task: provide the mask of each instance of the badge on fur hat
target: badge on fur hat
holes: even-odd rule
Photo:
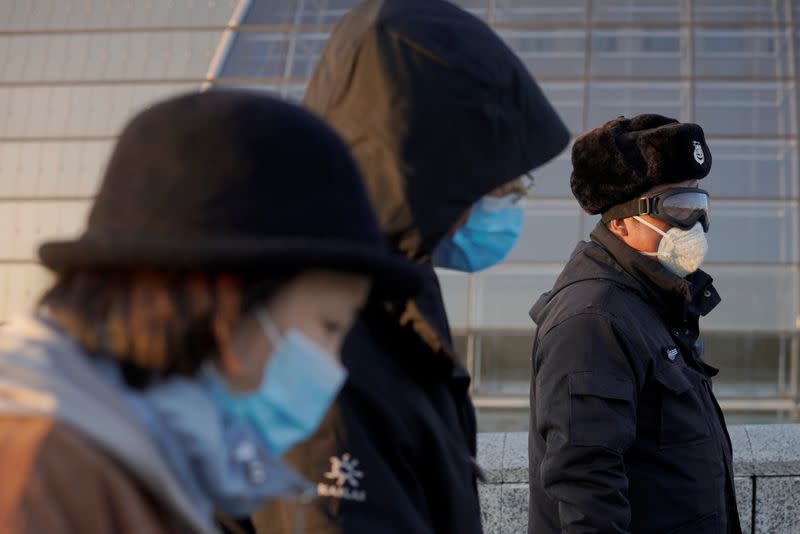
[[[705,155],[701,143],[698,141],[693,141],[694,149],[694,158],[701,166],[705,160]]]

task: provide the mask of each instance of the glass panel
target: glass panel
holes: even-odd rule
[[[30,197],[92,196],[98,185],[106,160],[110,153],[112,142],[90,142],[0,143],[0,198]]]
[[[452,335],[453,345],[453,349],[458,360],[462,365],[466,367],[467,362],[468,346],[468,335]],[[471,373],[473,372],[469,369],[466,369]]]
[[[778,23],[785,20],[786,8],[785,0],[694,0],[694,17],[696,22],[713,22],[772,23]]]
[[[788,358],[791,347],[791,336],[770,334],[722,333],[708,333],[700,335],[705,347],[705,361],[721,369],[719,375],[713,379],[716,396],[723,397],[760,396],[777,396],[782,390],[781,378],[785,376]]]
[[[697,82],[695,94],[695,121],[704,128],[707,135],[717,134],[747,136],[764,136],[771,137],[796,134],[795,107],[792,102],[795,97],[795,88],[793,83],[739,83]]]
[[[795,331],[800,320],[800,272],[797,266],[727,266],[709,265],[703,268],[714,277],[716,287],[722,297],[722,302],[718,307],[701,321],[703,331],[722,330],[728,332],[734,331],[755,332],[784,332]]]
[[[707,261],[713,262],[776,263],[798,262],[798,243],[800,239],[797,207],[788,203],[767,201],[758,202],[724,201],[712,202],[712,222],[709,235],[709,251]]]
[[[27,202],[17,201],[13,202],[0,202],[0,260],[35,260],[38,247],[43,241],[55,238],[74,237],[83,229],[87,213],[90,207],[90,201],[59,201]]]
[[[593,128],[617,117],[623,115],[630,117],[643,113],[655,113],[675,118],[682,121],[688,120],[687,104],[689,100],[689,84],[661,82],[657,83],[633,82],[591,82],[590,91],[589,123],[586,128]]]
[[[469,306],[470,301],[469,294],[469,275],[455,271],[443,269],[437,269],[437,273],[441,288],[449,322],[452,329],[468,328],[470,311]]]
[[[7,320],[15,314],[32,311],[36,302],[44,291],[53,281],[52,273],[37,264],[6,264],[0,263],[0,322]]]
[[[584,83],[565,83],[545,82],[539,84],[542,90],[570,131],[574,134],[581,132],[583,128],[583,105]]]
[[[529,408],[477,408],[476,412],[478,432],[527,432],[529,427]]]
[[[289,99],[298,102],[302,102],[306,88],[306,84],[286,84],[284,87],[284,96]]]
[[[251,4],[247,13],[243,19],[243,25],[254,24],[290,24],[294,22],[297,0],[267,0],[265,1],[253,1]]]
[[[518,393],[523,394],[528,392],[530,383],[531,361],[531,354],[533,343],[534,329],[532,325],[529,334],[481,334],[476,337],[476,360],[479,371],[475,386],[476,391],[480,393]]]
[[[135,85],[101,85],[34,87],[0,87],[0,117],[6,117],[0,124],[0,138],[12,138],[108,136],[116,135],[127,119],[147,105],[166,97],[198,88],[198,84],[139,84]]]
[[[309,77],[312,73],[321,54],[329,35],[328,33],[303,33],[295,36],[294,48],[291,57],[290,76],[296,78],[302,78]]]
[[[727,77],[737,76],[750,77],[783,77],[789,75],[788,51],[791,37],[786,29],[742,29],[730,30],[708,29],[697,29],[695,41],[695,71],[697,76],[706,77],[722,76]]]
[[[583,24],[586,19],[586,0],[538,0],[534,2],[527,0],[495,0],[493,23],[526,24],[534,24],[538,25],[549,24]]]
[[[298,21],[301,24],[331,24],[336,22],[354,7],[359,4],[362,0],[305,0],[302,4],[303,8]]]
[[[713,167],[708,177],[702,181],[700,187],[708,189],[712,196],[712,203],[714,198],[757,198],[776,199],[797,198],[800,193],[798,187],[800,180],[797,175],[798,163],[798,153],[797,144],[793,142],[753,140],[709,140],[713,156]]]
[[[616,30],[593,30],[592,37],[591,75],[606,76],[645,77],[675,77],[688,75],[689,69],[687,50],[688,33],[684,30]]]
[[[575,201],[538,201],[534,199],[525,202],[525,214],[522,232],[515,246],[505,261],[566,262],[574,248],[580,235],[580,212]]]
[[[569,30],[498,30],[499,34],[518,55],[535,77],[562,76],[583,77],[585,66],[585,32]]]
[[[523,329],[527,331],[533,327],[533,323],[528,314],[530,309],[542,293],[551,289],[563,265],[543,266],[518,266],[506,265],[492,268],[475,275],[475,287],[476,291],[475,308],[476,319],[474,327],[482,328]]]
[[[219,77],[223,78],[282,77],[286,74],[286,64],[289,47],[289,34],[277,33],[239,32],[236,36]]]
[[[203,79],[221,36],[221,31],[199,32],[117,33],[0,36],[0,65],[5,65],[0,72],[0,81],[47,81],[156,79],[192,78]]]
[[[19,0],[21,1],[0,2],[0,31],[97,29],[140,28],[156,27],[161,28],[213,26],[224,27],[230,18],[239,0],[135,0],[119,0],[112,2],[105,0]]]
[[[531,193],[530,198],[535,199],[544,198],[573,198],[570,186],[570,178],[572,170],[571,156],[572,150],[572,143],[557,157],[538,169],[534,171],[534,176],[537,183]],[[557,109],[561,112],[561,106],[554,104]]]
[[[649,0],[645,2],[638,0],[593,0],[592,5],[593,19],[598,22],[611,22],[640,23],[647,22],[674,23],[688,19],[688,0]]]

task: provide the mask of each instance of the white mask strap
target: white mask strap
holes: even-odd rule
[[[280,333],[267,311],[263,307],[259,307],[256,311],[256,315],[263,329],[274,346],[278,345],[281,339]]]
[[[634,216],[633,218],[661,235],[665,237],[667,236],[667,233],[660,229],[659,228],[638,216]]]

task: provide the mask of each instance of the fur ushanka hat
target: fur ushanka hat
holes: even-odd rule
[[[630,119],[621,116],[583,134],[575,141],[572,152],[573,171],[571,177],[571,187],[574,195],[583,209],[590,214],[600,214],[619,204],[637,197],[657,185],[704,178],[710,171],[712,158],[701,127],[691,123],[681,123],[674,119],[654,114],[643,114]]]

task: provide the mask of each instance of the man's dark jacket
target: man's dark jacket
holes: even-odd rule
[[[734,492],[730,441],[722,414],[712,392],[711,378],[719,371],[702,360],[702,343],[698,341],[698,321],[721,301],[710,276],[699,270],[683,280],[665,269],[660,264],[630,248],[600,223],[591,234],[591,242],[580,242],[552,290],[541,297],[530,313],[538,327],[534,346],[531,394],[529,533],[741,533]]]
[[[304,100],[344,137],[361,168],[374,209],[390,246],[429,273],[421,295],[404,302],[371,302],[347,339],[341,353],[350,376],[337,402],[337,411],[312,439],[289,455],[295,466],[316,485],[324,500],[312,506],[322,511],[319,517],[307,517],[306,526],[312,532],[380,533],[479,533],[482,525],[475,481],[476,429],[474,411],[468,392],[470,378],[453,353],[447,318],[437,277],[429,262],[431,251],[476,201],[494,189],[555,157],[569,143],[568,131],[521,62],[486,24],[450,3],[439,0],[367,0],[338,22],[310,81]],[[289,504],[270,505],[254,518],[260,532],[291,532],[293,513]],[[360,472],[348,479],[335,477],[343,460]]]

